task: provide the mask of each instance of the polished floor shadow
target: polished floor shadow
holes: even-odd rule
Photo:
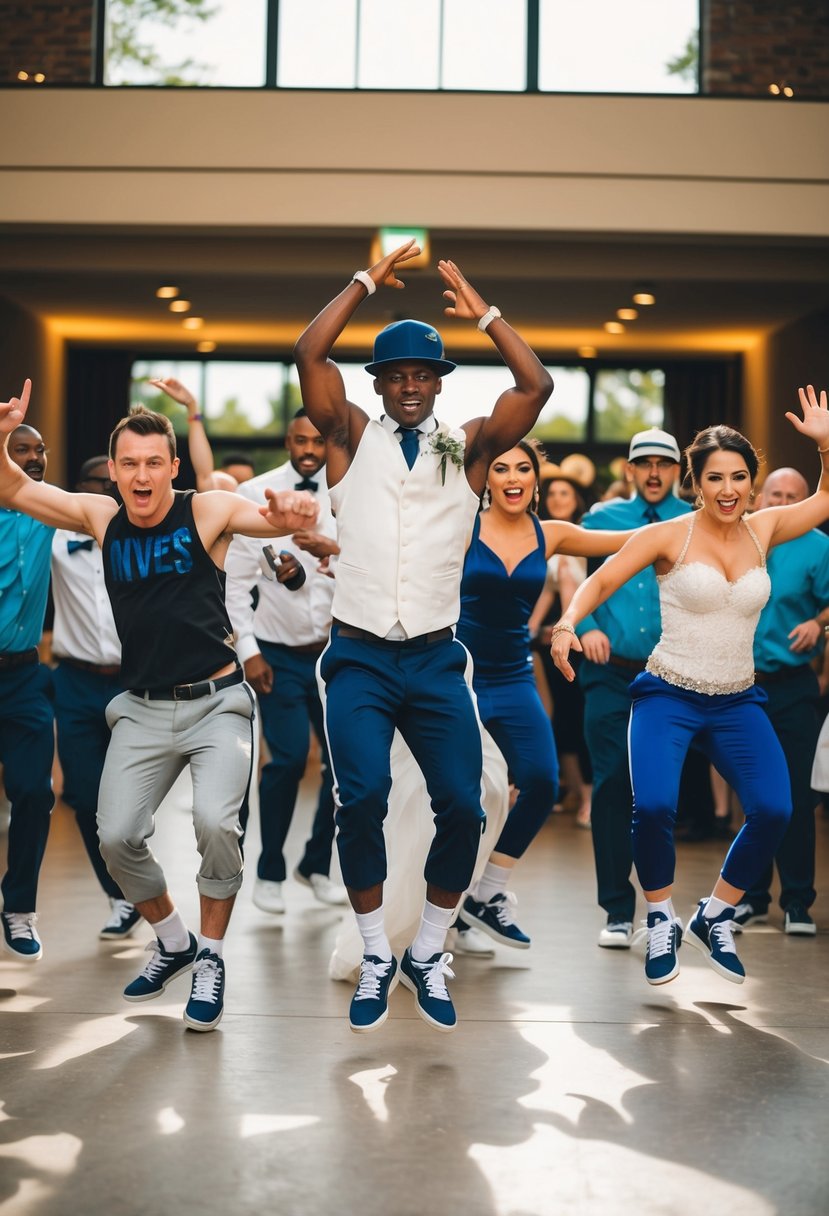
[[[829,931],[807,940],[786,937],[775,909],[769,925],[746,931],[739,946],[750,977],[741,988],[727,983],[685,949],[679,979],[658,990],[644,984],[642,951],[600,951],[589,835],[565,815],[551,818],[516,876],[521,925],[534,936],[529,952],[498,949],[494,959],[456,957],[453,988],[461,1024],[454,1035],[437,1034],[415,1015],[411,994],[397,989],[386,1026],[370,1036],[353,1036],[345,1019],[351,989],[326,977],[341,912],[315,903],[310,891],[289,880],[285,917],[263,915],[250,902],[252,863],[227,940],[228,1010],[216,1033],[186,1032],[180,1016],[189,986],[180,980],[155,1002],[128,1006],[119,992],[143,964],[147,927],[121,946],[97,942],[108,909],[85,859],[70,811],[57,807],[42,880],[40,922],[45,958],[31,967],[0,955],[0,1216],[159,1216],[163,1213],[303,1216],[422,1216],[431,1212],[468,1216],[718,1216],[816,1216],[829,1210],[829,1175],[825,1154],[829,1084]],[[154,844],[184,915],[196,925],[196,863],[185,783],[176,788],[160,814]],[[710,890],[724,846],[709,843],[679,846],[678,904],[686,918],[696,898]],[[813,912],[829,930],[829,819],[818,820],[820,896]],[[289,863],[296,861],[312,806],[306,787],[288,844]],[[247,853],[257,856],[254,826]]]

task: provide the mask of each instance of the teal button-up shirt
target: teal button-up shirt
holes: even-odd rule
[[[580,636],[589,630],[598,628],[608,636],[613,654],[635,660],[646,660],[661,636],[661,616],[656,576],[652,567],[647,567],[631,579],[578,625],[576,633]],[[651,506],[638,494],[630,500],[619,498],[595,505],[580,523],[586,528],[606,530],[623,530],[637,528],[653,521],[647,517]],[[654,507],[659,521],[664,521],[690,512],[690,505],[670,494]]]
[[[771,582],[770,598],[761,613],[755,635],[754,652],[755,668],[767,672],[804,665],[819,651],[818,647],[809,652],[792,653],[788,635],[795,626],[814,617],[829,604],[829,537],[817,530],[812,530],[802,536],[770,549],[767,560],[767,568]]]
[[[0,508],[0,653],[19,653],[37,645],[41,639],[49,586],[52,537],[56,530],[14,510]]]

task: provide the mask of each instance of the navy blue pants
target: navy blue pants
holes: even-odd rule
[[[5,790],[12,807],[8,838],[7,869],[0,885],[5,911],[26,913],[36,910],[38,877],[48,837],[51,811],[54,804],[51,775],[54,752],[54,726],[52,676],[50,669],[41,664],[33,664],[0,673],[0,761],[3,765]]]
[[[791,782],[793,815],[775,856],[780,882],[780,905],[784,910],[796,903],[808,909],[815,900],[815,807],[818,799],[811,787],[811,771],[819,733],[820,721],[817,710],[819,689],[816,675],[808,662],[787,670],[786,677],[762,685],[768,697],[765,709],[783,750]],[[770,861],[755,883],[747,889],[746,898],[757,911],[765,911],[769,905],[773,866]]]
[[[746,821],[730,847],[721,872],[725,881],[742,891],[750,889],[770,863],[784,835],[792,811],[791,788],[784,754],[764,709],[765,693],[756,686],[739,693],[711,696],[678,688],[646,672],[631,684],[633,700],[630,717],[629,748],[633,796],[633,857],[640,883],[645,892],[667,887],[674,881],[675,855],[673,834],[681,770],[691,742],[706,755],[739,796]]]
[[[532,668],[528,663],[526,669],[507,677],[492,679],[475,671],[473,679],[480,717],[506,760],[512,781],[520,792],[495,846],[495,851],[517,859],[523,855],[547,818],[555,801],[558,784],[558,763],[551,722],[538,695]]]
[[[286,866],[283,852],[308,754],[309,724],[320,743],[322,758],[321,783],[312,832],[298,867],[304,876],[329,873],[335,826],[334,814],[333,781],[324,734],[323,714],[316,677],[317,655],[300,653],[289,647],[257,640],[261,653],[274,672],[273,691],[258,698],[263,732],[272,758],[262,771],[259,788],[260,824],[262,847],[257,869],[259,879],[282,883],[286,877]]]
[[[111,734],[104,713],[109,702],[123,691],[119,677],[85,671],[59,661],[52,674],[55,694],[54,708],[57,730],[57,746],[64,779],[63,800],[73,809],[83,842],[99,883],[108,897],[124,899],[122,889],[109,874],[100,852],[97,822],[98,790]]]
[[[360,891],[382,883],[387,875],[383,826],[391,783],[390,752],[395,726],[401,733],[425,777],[435,821],[435,833],[424,871],[427,882],[450,892],[463,892],[471,881],[484,821],[481,799],[482,754],[479,726],[471,693],[464,679],[468,652],[454,638],[428,645],[364,641],[339,636],[336,624],[318,669],[325,686],[325,723],[335,783],[337,842],[342,874],[347,887]]]

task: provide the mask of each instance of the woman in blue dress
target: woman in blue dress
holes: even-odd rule
[[[528,621],[544,585],[548,559],[556,552],[578,556],[601,556],[616,552],[631,533],[590,531],[557,519],[540,522],[535,514],[538,502],[539,456],[531,442],[523,441],[490,465],[482,513],[477,518],[465,560],[457,636],[472,654],[474,665],[473,684],[481,720],[506,759],[517,796],[495,848],[480,879],[464,900],[458,930],[474,924],[495,940],[522,950],[530,946],[530,939],[514,921],[515,895],[506,888],[513,868],[537,834],[555,802],[558,780],[558,763],[550,720],[537,693],[531,656]]]

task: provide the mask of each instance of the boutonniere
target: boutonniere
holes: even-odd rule
[[[451,432],[437,428],[430,436],[429,445],[431,451],[440,457],[440,464],[441,484],[445,485],[447,461],[451,462],[456,468],[462,469],[464,464],[465,436],[463,432]]]

